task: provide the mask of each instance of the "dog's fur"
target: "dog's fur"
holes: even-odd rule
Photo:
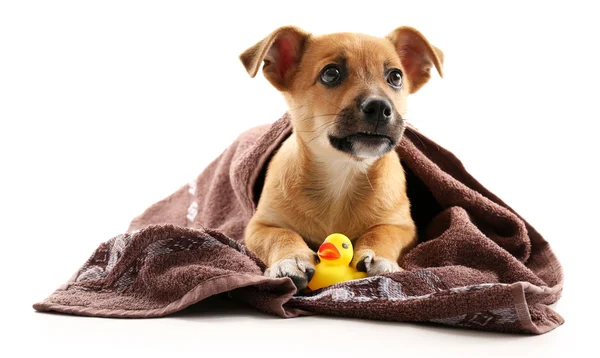
[[[398,264],[399,257],[416,244],[416,229],[411,216],[403,169],[394,147],[399,143],[405,127],[404,118],[407,96],[419,90],[430,78],[430,68],[434,66],[442,77],[443,53],[431,45],[421,33],[410,27],[399,27],[384,38],[350,33],[343,33],[315,36],[295,27],[281,27],[243,53],[239,57],[252,78],[264,62],[263,73],[267,80],[285,96],[294,132],[282,145],[269,164],[257,211],[247,226],[245,240],[247,247],[269,266],[265,274],[272,277],[289,276],[301,291],[314,274],[315,251],[328,234],[342,232],[352,240],[355,250],[352,265],[372,276],[401,270]],[[339,84],[331,86],[321,80],[322,71],[330,64],[336,64],[341,77]],[[402,72],[402,86],[394,89],[386,76],[394,68]],[[383,101],[366,111],[367,102],[374,99]],[[386,110],[385,103],[392,106]]]

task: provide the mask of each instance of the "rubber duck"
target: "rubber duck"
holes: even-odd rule
[[[350,263],[353,257],[353,249],[352,242],[344,234],[335,233],[328,236],[320,246],[317,253],[321,261],[315,265],[315,273],[311,280],[308,284],[308,288],[312,291],[341,282],[368,277],[365,272],[361,272],[351,267]]]

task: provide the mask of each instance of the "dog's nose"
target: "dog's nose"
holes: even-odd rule
[[[366,121],[376,124],[386,124],[391,120],[392,116],[392,108],[391,104],[387,99],[379,98],[368,98],[360,104],[360,108],[363,114]]]

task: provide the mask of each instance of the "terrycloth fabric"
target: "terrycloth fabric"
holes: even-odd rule
[[[314,314],[334,315],[386,320],[425,322],[482,330],[536,334],[544,333],[562,324],[564,319],[547,306],[560,298],[563,280],[562,268],[549,245],[537,231],[508,206],[474,179],[453,154],[414,130],[406,132],[398,150],[406,175],[413,216],[418,226],[420,243],[400,262],[406,271],[337,284],[305,295],[294,295],[295,288],[289,278],[271,279],[261,275],[266,266],[243,247],[243,231],[254,211],[263,185],[266,164],[278,147],[291,133],[289,118],[285,115],[273,124],[254,128],[244,133],[193,181],[165,199],[153,205],[132,221],[128,230],[101,245],[71,279],[43,301],[34,305],[35,310],[108,317],[154,317],[168,315],[213,295],[222,294],[262,311],[285,317]]]

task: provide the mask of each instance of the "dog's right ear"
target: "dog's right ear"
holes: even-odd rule
[[[274,31],[264,39],[248,49],[240,55],[240,59],[251,77],[255,77],[261,64],[264,62],[263,73],[266,79],[275,87],[281,91],[285,91],[288,87],[298,67],[306,42],[310,38],[310,34],[298,28],[290,26],[285,26]]]

